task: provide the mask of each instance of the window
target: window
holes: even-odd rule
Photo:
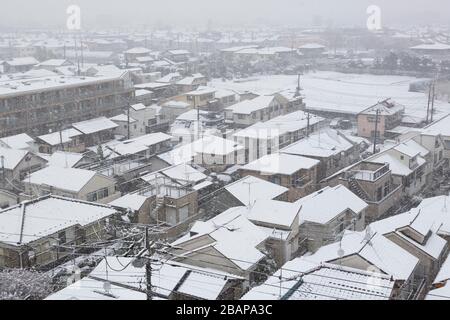
[[[87,195],[87,201],[89,201],[93,202],[97,201],[97,194],[96,192],[92,192],[88,194]]]
[[[402,155],[400,155],[400,159],[403,160],[404,160],[404,156]]]
[[[98,192],[98,199],[102,199],[108,197],[109,193],[108,188],[102,188],[104,189],[100,189]]]

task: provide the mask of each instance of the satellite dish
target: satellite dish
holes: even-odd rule
[[[337,252],[337,253],[340,258],[344,256],[345,252],[341,247],[340,247]]]

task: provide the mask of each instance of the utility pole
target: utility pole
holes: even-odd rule
[[[379,110],[377,108],[375,118],[375,128],[374,133],[373,150],[373,154],[377,153],[376,152],[377,135],[378,125],[379,114]]]
[[[129,141],[130,137],[130,106],[128,102],[127,104],[127,138]]]
[[[433,82],[432,87],[431,105],[430,119],[430,123],[434,122],[433,121],[434,104],[435,98],[435,84],[437,83]]]
[[[6,185],[5,166],[4,168],[4,155],[1,155],[0,157],[0,161],[2,172],[2,181],[3,185]]]
[[[307,112],[307,124],[306,137],[309,137],[310,125],[310,114],[311,113]]]
[[[431,92],[431,85],[430,83],[428,90],[428,94],[427,107],[426,120],[426,124],[430,123],[429,122],[429,112],[430,108]]]
[[[152,300],[152,269],[151,262],[152,250],[150,247],[149,235],[148,226],[146,226],[145,229],[145,245],[148,251],[149,257],[149,259],[147,259],[146,266],[146,292],[147,300]]]

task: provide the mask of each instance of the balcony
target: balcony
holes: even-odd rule
[[[386,164],[380,164],[368,162],[362,162],[354,167],[348,172],[346,172],[345,177],[346,179],[353,178],[358,180],[369,181],[373,182],[377,180],[381,177],[390,172],[389,164],[385,163]]]

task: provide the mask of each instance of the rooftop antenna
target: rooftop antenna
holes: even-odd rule
[[[258,182],[256,181],[245,181],[242,183],[248,185],[248,209],[251,209],[251,185]]]

